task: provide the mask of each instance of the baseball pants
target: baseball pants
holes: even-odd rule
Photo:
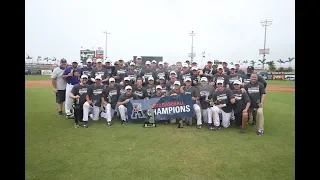
[[[206,109],[201,109],[201,112],[203,120],[204,123],[208,123],[210,118],[211,120],[211,124],[212,122],[212,112],[210,107]]]
[[[89,112],[91,112],[90,116],[92,120],[97,121],[99,120],[100,107],[96,106],[92,106],[87,102],[86,101],[83,105],[83,121],[88,121]]]
[[[234,113],[235,120],[236,124],[237,127],[242,125],[242,112],[237,112],[239,113]]]
[[[212,108],[211,106],[212,114],[214,118],[212,118],[214,122],[215,127],[216,126],[220,126],[219,112],[220,113],[222,114],[222,125],[224,128],[228,128],[230,124],[231,111],[230,113],[227,113],[225,112],[217,106],[213,106]],[[212,124],[212,119],[211,122]]]
[[[118,105],[118,108],[120,115],[121,120],[126,121],[127,117],[127,109],[124,105],[120,105],[119,107]]]
[[[106,111],[101,113],[101,117],[105,118],[106,120],[107,118],[107,122],[111,122],[113,117],[116,110],[112,108],[110,104],[108,102],[108,104],[104,106],[105,110]]]
[[[71,115],[71,108],[73,107],[71,107],[73,103],[73,99],[69,97],[71,91],[74,85],[68,84],[66,85],[65,98],[65,109],[66,115],[69,115],[67,116]]]

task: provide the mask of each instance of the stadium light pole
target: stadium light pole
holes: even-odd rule
[[[191,33],[189,33],[189,37],[190,35],[192,37],[191,48],[191,56],[190,54],[191,58],[191,64],[193,61],[193,56],[194,58],[193,49],[194,49],[193,44],[193,38],[196,34],[194,31],[191,31]]]
[[[264,37],[264,42],[263,57],[263,61],[265,58],[265,56],[266,52],[265,54],[266,44],[266,36],[267,28],[269,25],[270,27],[273,21],[272,19],[264,19],[266,20],[261,20],[261,22],[260,22],[263,27],[265,28]]]
[[[107,38],[108,34],[112,34],[106,30],[105,32],[102,32],[106,34],[106,37],[105,42],[106,40],[105,45],[105,60],[107,57]]]

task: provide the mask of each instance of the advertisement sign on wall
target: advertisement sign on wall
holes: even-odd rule
[[[85,50],[80,50],[80,54],[81,62],[84,64],[86,64],[86,60],[89,58],[93,59],[95,56],[95,52],[96,51],[87,49]]]
[[[51,76],[53,70],[41,70],[41,75],[50,75]]]
[[[102,48],[99,47],[97,51],[96,49],[96,58],[101,59],[103,59],[104,51],[103,52]]]
[[[285,75],[285,80],[289,80],[294,81],[295,79],[295,74],[290,74],[292,75]]]
[[[285,80],[285,75],[279,74],[274,74],[272,79],[275,80]]]

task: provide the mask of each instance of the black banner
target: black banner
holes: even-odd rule
[[[91,50],[85,49],[87,50],[80,50],[80,58],[82,63],[85,64],[86,64],[87,59],[89,58],[93,59],[95,56],[95,50]]]

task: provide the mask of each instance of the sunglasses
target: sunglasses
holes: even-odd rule
[[[131,89],[126,89],[129,90],[133,90]]]

